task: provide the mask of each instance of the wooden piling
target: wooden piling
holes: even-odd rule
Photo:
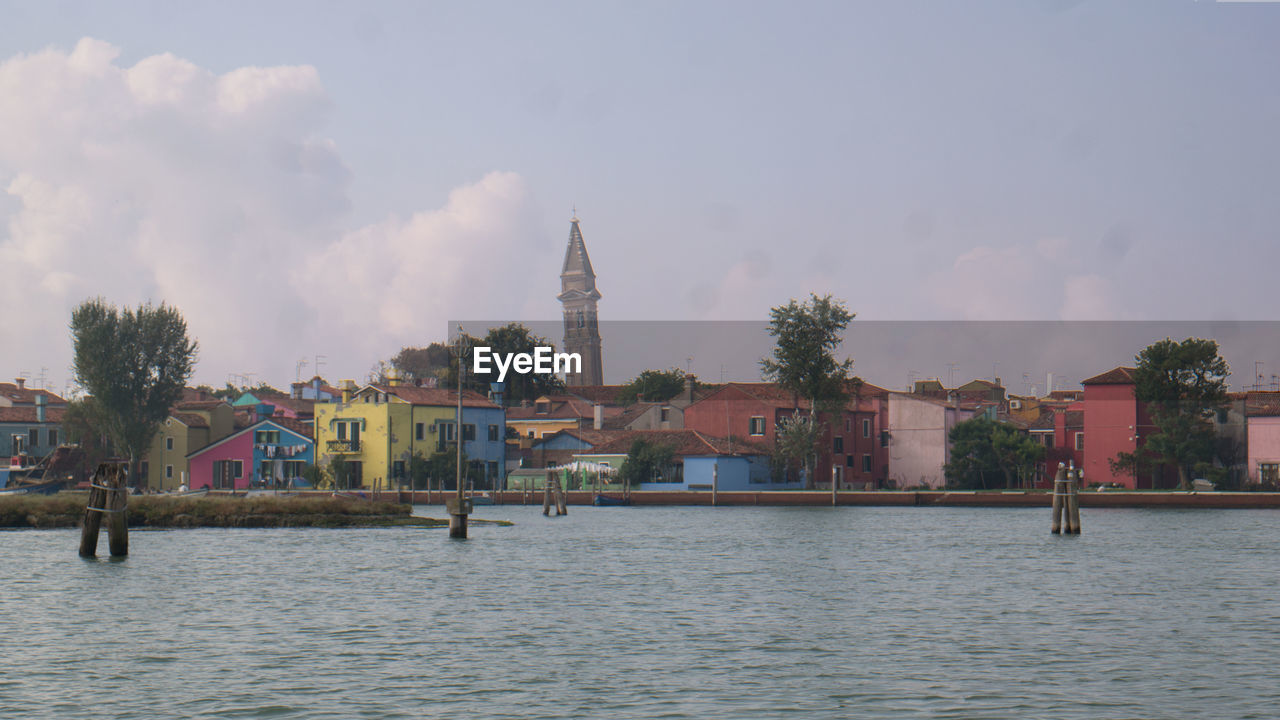
[[[548,470],[544,479],[543,508],[543,516],[549,516],[552,502],[552,487],[553,470]]]
[[[1080,534],[1081,530],[1078,493],[1080,481],[1080,470],[1071,468],[1068,472],[1068,492],[1066,500],[1067,532],[1071,534]]]
[[[114,481],[107,484],[115,491],[108,491],[110,498],[109,513],[107,513],[109,550],[111,557],[124,557],[128,555],[128,535],[127,512],[128,490],[127,480],[129,476],[127,469],[120,466],[116,466]]]
[[[1054,489],[1052,499],[1052,511],[1051,534],[1060,534],[1062,529],[1062,519],[1064,507],[1066,478],[1066,469],[1064,463],[1060,463],[1054,480]]]
[[[712,506],[716,506],[718,502],[718,462],[713,464],[712,481],[712,491],[711,502]]]
[[[96,557],[96,551],[101,527],[102,515],[101,509],[107,508],[107,498],[105,473],[107,465],[101,464],[91,477],[91,487],[87,504],[82,523],[82,535],[79,550],[79,556],[89,558]]]

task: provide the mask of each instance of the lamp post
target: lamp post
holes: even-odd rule
[[[457,446],[456,465],[456,496],[445,502],[450,516],[449,538],[467,539],[467,517],[471,510],[470,503],[464,496],[462,477],[463,442],[462,419],[462,406],[463,379],[465,374],[464,341],[464,328],[459,324],[458,331],[457,353],[458,363],[457,404],[455,426],[455,438]]]

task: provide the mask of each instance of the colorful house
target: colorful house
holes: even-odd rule
[[[820,452],[815,467],[812,487],[830,487],[833,481],[842,488],[866,489],[878,487],[887,476],[888,442],[885,432],[888,416],[887,391],[868,383],[851,386],[852,399],[841,412],[820,416],[823,427]],[[780,421],[797,413],[806,414],[811,410],[809,400],[795,396],[776,383],[735,383],[727,384],[709,393],[684,410],[684,427],[711,437],[738,438],[769,448],[776,444],[776,429]]]
[[[212,399],[180,402],[162,424],[142,462],[141,473],[146,488],[164,491],[174,490],[184,483],[190,485],[187,455],[231,434],[235,429],[235,411],[228,402]]]
[[[623,412],[620,407],[595,403],[573,394],[540,396],[531,406],[509,408],[506,412],[506,423],[516,431],[523,442],[522,447],[532,446],[532,441],[548,437],[562,430],[595,428],[598,414],[600,427],[604,427],[604,421]]]
[[[777,482],[772,478],[769,451],[759,444],[713,437],[694,430],[671,430],[633,431],[574,456],[575,460],[623,469],[632,445],[639,440],[669,447],[672,452],[672,465],[660,479],[639,484],[639,490],[711,490],[714,484],[717,490],[732,491],[802,489],[800,481]]]
[[[317,463],[327,468],[334,458],[343,458],[346,477],[340,478],[340,487],[371,487],[377,480],[392,486],[408,479],[409,461],[415,454],[427,459],[434,453],[455,448],[458,440],[456,421],[458,396],[457,391],[408,385],[392,380],[385,384],[372,384],[357,388],[349,382],[338,402],[315,404],[315,426]],[[505,474],[505,414],[502,408],[478,393],[467,390],[462,395],[462,442],[471,477],[477,478],[479,488],[500,488]]]
[[[292,479],[300,477],[304,468],[314,462],[314,444],[309,427],[295,420],[283,418],[265,418],[189,454],[187,458],[191,489],[246,489],[252,487],[289,487]]]

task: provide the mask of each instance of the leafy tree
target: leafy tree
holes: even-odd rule
[[[456,447],[448,448],[438,450],[425,460],[426,475],[438,490],[457,489],[456,483],[457,473],[457,452]],[[473,463],[469,462],[467,456],[464,451],[463,456],[463,480],[465,485],[468,481],[475,482],[481,480],[481,474]]]
[[[659,477],[671,477],[674,469],[672,463],[675,449],[668,445],[654,442],[641,438],[633,441],[619,474],[623,483],[634,486],[644,482],[650,482]]]
[[[106,423],[99,405],[91,395],[83,398],[70,401],[65,410],[62,422],[62,429],[68,441],[79,446],[83,454],[79,471],[86,476],[102,462],[116,454],[106,427]]]
[[[656,370],[645,370],[624,386],[617,398],[617,402],[622,405],[630,405],[641,399],[652,402],[664,402],[677,396],[685,389],[686,373],[678,368],[664,371]]]
[[[1115,471],[1136,471],[1146,463],[1155,462],[1171,465],[1177,469],[1180,489],[1189,489],[1192,469],[1211,467],[1218,445],[1211,420],[1215,413],[1226,406],[1228,365],[1219,354],[1217,343],[1212,340],[1189,338],[1179,343],[1167,338],[1147,347],[1136,356],[1135,393],[1137,400],[1146,404],[1157,432],[1146,438],[1145,446],[1136,453],[1120,453],[1110,462]]]
[[[777,382],[797,398],[807,398],[821,411],[834,411],[843,408],[849,397],[848,388],[853,359],[837,360],[834,353],[841,342],[841,336],[854,316],[841,301],[832,299],[830,295],[819,297],[813,294],[804,304],[793,300],[786,305],[771,309],[770,335],[777,339],[772,357],[760,360],[764,377]]]
[[[328,487],[328,480],[324,470],[318,466],[313,464],[307,464],[300,471],[299,476],[308,482],[315,488],[319,489],[324,487]]]
[[[74,349],[74,370],[76,381],[94,398],[103,427],[116,446],[130,458],[130,476],[136,480],[141,458],[148,448],[159,426],[179,399],[186,382],[193,373],[198,345],[188,338],[185,320],[176,309],[166,305],[143,304],[136,309],[118,309],[101,298],[83,302],[72,312],[71,327]]]
[[[464,387],[486,395],[490,390],[490,383],[497,382],[499,373],[491,363],[489,373],[473,373],[472,349],[477,346],[487,346],[496,354],[534,353],[536,347],[542,346],[554,349],[554,345],[547,339],[533,334],[526,326],[518,323],[510,323],[504,326],[490,329],[483,338],[464,337],[464,360],[467,364]],[[517,405],[526,400],[531,402],[540,396],[564,391],[564,382],[555,376],[531,373],[521,374],[509,369],[504,380],[504,405],[509,407]],[[451,355],[449,370],[446,377],[447,386],[452,388],[457,386],[457,370],[456,351]]]
[[[446,375],[451,364],[449,347],[442,343],[434,342],[425,347],[404,347],[390,360],[389,365],[398,371],[402,379],[409,382],[424,381],[432,377],[438,378]]]
[[[780,420],[777,427],[773,464],[776,473],[785,479],[789,476],[791,468],[798,464],[802,469],[807,485],[812,486],[813,480],[813,471],[817,458],[816,448],[822,434],[821,424],[810,414],[796,414]]]
[[[350,480],[347,469],[348,463],[344,456],[336,454],[332,456],[325,469],[325,473],[327,480],[325,487],[334,490],[349,488]]]
[[[1016,480],[1027,477],[1044,457],[1044,446],[1010,425],[982,418],[978,418],[956,424],[949,433],[948,438],[952,446],[951,459],[944,467],[944,473],[948,481],[948,486],[960,489],[992,489],[1002,482],[1005,488],[1014,488]]]

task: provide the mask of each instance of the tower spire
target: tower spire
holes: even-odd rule
[[[598,326],[597,301],[602,297],[596,287],[596,278],[581,231],[575,205],[574,214],[570,222],[570,232],[561,274],[561,293],[556,297],[562,303],[564,322],[564,348],[566,352],[579,354],[582,359],[582,372],[568,376],[568,384],[572,386],[603,384],[602,357],[601,343]]]

